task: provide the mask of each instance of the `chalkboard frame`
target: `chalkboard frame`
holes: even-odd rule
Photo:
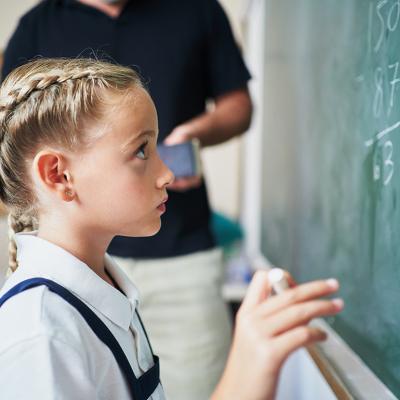
[[[363,400],[371,399],[390,400],[396,400],[397,398],[368,367],[361,359],[346,343],[323,319],[313,320],[312,325],[324,330],[328,335],[328,340],[315,346],[315,353],[311,352],[310,354],[334,392],[340,400],[353,398]],[[352,397],[347,397],[349,392]]]

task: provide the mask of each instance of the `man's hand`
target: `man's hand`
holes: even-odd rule
[[[201,186],[202,182],[202,176],[197,176],[193,177],[181,178],[176,178],[172,184],[168,185],[168,190],[171,190],[179,192],[184,192],[190,189],[197,188]],[[190,131],[190,124],[185,124],[176,127],[167,137],[164,141],[164,144],[169,145],[174,145],[186,142],[186,141],[191,140]]]
[[[190,189],[197,188],[201,186],[202,182],[202,177],[200,176],[196,176],[198,177],[182,178],[178,178],[171,184],[167,186],[167,190],[170,190],[180,192],[184,192]]]
[[[191,135],[190,134],[191,129],[190,128],[190,124],[182,124],[184,125],[180,125],[173,129],[173,131],[168,135],[164,141],[165,146],[166,145],[174,145],[186,142],[187,141],[192,139]]]

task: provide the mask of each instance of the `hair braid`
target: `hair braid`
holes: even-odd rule
[[[19,104],[28,99],[33,92],[46,89],[55,84],[61,84],[68,81],[87,78],[94,79],[98,77],[95,71],[85,70],[87,71],[76,71],[68,74],[64,73],[50,75],[42,74],[37,75],[29,81],[24,83],[20,86],[14,86],[11,91],[2,98],[2,102],[0,104],[0,113],[13,111]]]
[[[21,232],[33,231],[36,227],[37,223],[36,219],[32,216],[28,214],[24,214],[18,215],[10,212],[8,219],[8,223],[9,231],[8,229],[9,243],[9,266],[12,271],[15,271],[18,266],[16,256],[17,252],[17,248],[14,236],[16,233]]]

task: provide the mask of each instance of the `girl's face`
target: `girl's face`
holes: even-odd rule
[[[167,185],[173,181],[174,177],[172,173],[160,159],[157,150],[158,121],[155,106],[146,91],[136,87],[129,96],[121,96],[115,100],[102,120],[90,128],[93,132],[104,131],[100,138],[95,140],[90,149],[72,156],[71,170],[77,205],[80,210],[80,220],[85,221],[85,225],[95,232],[126,236],[150,236],[158,232],[161,223],[160,217],[165,211],[165,202],[167,198]]]

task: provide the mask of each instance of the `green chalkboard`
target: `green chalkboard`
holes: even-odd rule
[[[400,398],[400,1],[396,0],[268,0],[266,20],[265,79],[263,115],[264,123],[263,147],[262,230],[262,250],[266,257],[276,265],[288,267],[299,281],[332,276],[340,278],[341,294],[347,306],[342,315],[327,320],[332,326],[393,393]]]

